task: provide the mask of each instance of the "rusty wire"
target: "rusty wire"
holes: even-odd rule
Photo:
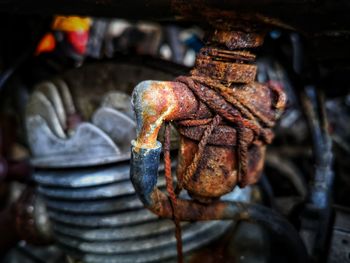
[[[177,198],[174,189],[171,168],[171,164],[170,149],[171,141],[170,131],[171,133],[170,124],[166,122],[165,127],[165,137],[163,149],[164,153],[164,162],[166,185],[167,191],[169,195],[169,199],[172,206],[173,212],[173,219],[175,226],[175,236],[177,243],[177,251],[178,263],[183,263],[183,250],[181,228],[180,221],[177,215]]]
[[[187,168],[184,175],[181,177],[181,181],[179,181],[178,185],[181,190],[183,184],[185,184],[192,178],[195,173],[202,158],[203,153],[206,145],[213,131],[218,125],[222,120],[222,118],[218,115],[216,115],[212,120],[210,124],[209,124],[204,132],[200,141],[198,145],[198,149],[194,156],[194,157],[191,163]]]
[[[248,148],[249,146],[245,134],[246,129],[251,129],[254,133],[256,137],[260,137],[265,143],[270,143],[272,139],[270,128],[269,130],[270,121],[265,118],[260,118],[256,119],[259,115],[254,111],[249,108],[235,97],[232,94],[227,87],[216,81],[207,78],[192,76],[181,76],[176,79],[177,81],[185,83],[194,93],[200,101],[204,103],[214,112],[220,117],[220,121],[224,119],[235,125],[235,129],[237,130],[237,146],[238,170],[238,184],[242,187],[246,186],[247,182],[248,156]],[[200,160],[201,154],[200,150],[203,151],[212,131],[211,131],[208,137],[203,136],[200,140],[198,150],[191,164],[184,175],[185,180],[189,180],[196,170]],[[210,96],[208,91],[211,90],[216,92]],[[221,103],[217,103],[219,99]],[[263,122],[261,125],[259,121]]]
[[[192,79],[199,83],[210,87],[214,89],[227,101],[236,107],[242,114],[244,116],[251,121],[254,125],[259,126],[257,120],[261,122],[264,126],[269,127],[274,127],[274,120],[269,119],[265,116],[252,108],[251,105],[247,104],[244,99],[239,92],[235,92],[235,89],[230,88],[222,84],[218,81],[204,77],[195,76],[191,76]]]

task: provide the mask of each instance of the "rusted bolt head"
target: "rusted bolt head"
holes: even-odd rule
[[[236,31],[214,30],[210,35],[208,39],[210,39],[210,42],[216,43],[224,46],[230,50],[237,49],[254,48],[258,47],[262,45],[264,40],[264,34],[260,33],[250,32]]]

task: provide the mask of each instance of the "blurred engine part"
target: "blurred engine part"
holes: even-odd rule
[[[350,218],[349,209],[345,207],[340,207],[336,207],[335,222],[332,231],[332,236],[330,248],[330,252],[328,258],[328,263],[343,262],[350,262],[350,251],[349,247],[350,237],[349,233],[350,231]]]

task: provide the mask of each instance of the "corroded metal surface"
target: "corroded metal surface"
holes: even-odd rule
[[[203,202],[209,201],[213,198],[219,198],[223,195],[231,192],[237,183],[237,159],[236,154],[232,150],[232,146],[222,146],[208,145],[205,154],[200,162],[198,170],[194,174],[193,179],[183,185],[192,197]],[[184,174],[198,148],[197,142],[186,138],[182,138],[181,145],[179,152],[179,164],[177,169],[177,173],[179,177]],[[248,168],[249,179],[248,184],[256,183],[259,178],[264,163],[265,149],[262,147],[252,146],[250,152],[255,158],[250,158]]]
[[[143,82],[136,87],[133,94],[134,104],[137,121],[138,134],[135,144],[135,150],[145,148],[156,148],[156,140],[160,127],[164,121],[174,121],[177,125],[181,136],[179,161],[177,176],[181,187],[185,188],[194,199],[203,202],[209,202],[231,191],[237,184],[243,187],[249,184],[256,183],[263,168],[265,152],[265,145],[271,142],[273,134],[271,129],[283,110],[286,102],[286,98],[282,89],[277,85],[270,84],[266,85],[254,82],[256,72],[255,59],[249,48],[257,47],[263,43],[263,33],[258,33],[255,28],[248,32],[236,30],[223,30],[219,29],[212,32],[206,46],[200,52],[196,60],[196,64],[189,77],[182,77],[173,82],[163,82],[151,81]],[[216,127],[210,128],[216,115],[221,119]],[[203,146],[203,141],[205,136],[207,141]],[[206,134],[211,128],[210,134]]]
[[[262,45],[264,40],[264,33],[255,31],[251,29],[251,25],[245,26],[240,24],[234,25],[236,24],[230,25],[218,25],[217,23],[216,27],[227,27],[224,29],[215,30],[209,34],[210,42],[215,42],[225,46],[228,50],[254,48],[258,47]],[[238,31],[228,31],[227,28],[229,27],[236,27],[242,28],[242,31],[236,30]]]
[[[150,19],[167,20],[184,19],[201,23],[217,20],[221,22],[220,18],[235,18],[239,17],[261,22],[269,25],[282,26],[288,28],[295,28],[304,32],[318,33],[331,30],[331,32],[338,29],[349,30],[349,25],[348,15],[350,7],[348,1],[316,0],[247,0],[243,1],[231,0],[220,1],[208,0],[141,0],[134,2],[130,9],[130,1],[124,0],[77,0],[73,6],[68,0],[53,0],[49,2],[42,0],[37,0],[28,2],[23,0],[1,0],[0,3],[1,10],[5,12],[23,14],[38,14],[53,15],[58,13],[63,14],[71,14],[110,17],[117,17],[131,19]],[[212,10],[212,17],[206,17],[207,10]]]
[[[215,79],[224,79],[228,82],[245,83],[249,83],[255,79],[256,71],[256,65],[248,65],[237,63],[231,63],[213,60],[209,58],[199,55],[196,60],[196,68],[191,72],[195,75],[205,75],[208,77]]]
[[[184,84],[177,82],[145,81],[137,86],[133,93],[134,102],[133,103],[136,112],[137,130],[137,144],[144,145],[147,147],[155,147],[158,133],[165,119],[169,119],[174,120],[180,118],[184,118],[189,115],[199,114],[205,117],[210,117],[211,115],[206,106],[202,103],[198,102],[193,94]],[[144,109],[148,109],[145,112]]]

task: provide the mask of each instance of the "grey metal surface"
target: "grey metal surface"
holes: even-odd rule
[[[116,228],[78,228],[58,223],[56,223],[54,227],[54,231],[63,235],[74,237],[80,240],[91,241],[109,241],[126,240],[136,238],[143,238],[149,236],[168,233],[170,235],[174,233],[174,224],[169,220],[157,220],[149,222],[143,223],[133,226],[124,226]],[[185,222],[181,222],[182,230],[185,230],[186,226],[191,223]]]
[[[53,80],[52,81],[55,85],[59,91],[59,94],[62,99],[65,111],[67,115],[70,114],[74,114],[77,112],[74,104],[73,99],[68,86],[65,81],[60,78],[57,78]]]
[[[149,236],[145,238],[138,237],[138,238],[130,240],[120,240],[115,242],[111,241],[89,242],[71,238],[65,235],[57,234],[56,237],[58,241],[67,245],[75,248],[83,252],[92,253],[114,254],[121,253],[132,253],[151,249],[155,249],[159,247],[163,247],[176,242],[175,237],[172,232],[166,235]],[[208,222],[206,223],[200,223],[188,224],[183,233],[182,238],[183,242],[195,239],[196,235],[200,235],[204,233],[211,234],[215,231],[213,228],[218,226],[218,222]]]
[[[135,190],[133,186],[129,180],[118,182],[119,183],[104,185],[100,185],[92,187],[82,188],[73,188],[75,189],[69,188],[64,189],[62,188],[52,188],[41,186],[38,187],[38,192],[44,195],[52,198],[69,199],[80,199],[78,200],[93,199],[108,198],[127,195],[135,194]],[[165,182],[164,178],[160,178],[158,182],[159,187],[165,186]]]
[[[65,187],[71,187],[75,188],[93,186],[126,180],[129,180],[129,166],[128,162],[117,165],[109,166],[105,168],[101,167],[93,167],[83,168],[75,170],[70,171],[62,170],[52,170],[46,171],[40,170],[36,172],[34,176],[36,181],[42,185],[48,186]]]
[[[112,108],[103,107],[97,110],[94,114],[92,118],[92,123],[101,129],[107,134],[108,134],[113,141],[119,146],[122,152],[130,152],[130,143],[136,136],[136,125],[135,121],[131,119],[128,115]]]
[[[64,245],[63,247],[73,255],[73,254],[77,257],[88,263],[92,262],[109,263],[132,263],[155,262],[172,262],[171,259],[176,257],[177,253],[175,244],[170,244],[170,245],[163,247],[141,251],[140,253],[135,252],[131,254],[114,254],[108,255],[92,253],[82,253],[77,250]],[[184,253],[187,253],[207,244],[211,242],[223,234],[228,228],[226,224],[220,224],[214,227],[213,232],[205,232],[199,233],[192,239],[186,240],[184,243]]]
[[[34,93],[30,97],[26,109],[26,115],[27,119],[31,118],[35,116],[39,116],[43,118],[46,122],[52,133],[59,138],[65,138],[66,136],[63,129],[58,116],[54,108],[54,107],[50,101],[42,92],[38,91],[34,91]],[[27,132],[31,132],[33,127],[27,124]]]
[[[134,209],[139,209],[143,207],[142,203],[136,195],[126,196],[119,197],[100,200],[85,200],[82,203],[81,200],[53,200],[46,198],[46,205],[51,209],[64,212],[82,214],[91,214],[92,212],[97,213],[104,213],[117,212]]]
[[[66,126],[66,114],[63,103],[61,97],[57,88],[52,82],[47,81],[39,84],[35,87],[35,90],[43,93],[52,104],[59,120],[61,125],[65,130]]]
[[[59,138],[53,134],[46,121],[42,117],[38,116],[30,116],[26,118],[27,126],[27,135],[30,148],[34,156],[32,163],[37,167],[49,167],[53,168],[66,167],[76,167],[110,163],[129,158],[127,156],[122,156],[119,149],[109,137],[101,130],[97,127],[89,123],[83,123],[79,125],[74,135],[66,140]]]
[[[131,97],[125,93],[124,92],[116,91],[109,91],[102,99],[101,107],[112,108],[121,112],[125,114],[131,118],[132,119],[134,118],[134,114],[131,103]]]
[[[167,262],[176,255],[174,232],[174,224],[169,220],[160,220],[152,213],[144,209],[136,194],[118,196],[110,199],[96,198],[82,201],[76,200],[65,192],[66,200],[46,197],[46,200],[56,239],[63,249],[75,258],[79,258],[86,262]],[[215,222],[183,223],[183,238],[185,250],[190,251],[207,243],[222,235],[232,224],[232,222],[213,221]],[[71,169],[48,171],[50,186],[45,188],[64,190],[71,189],[73,196],[75,191],[98,188],[111,185],[119,191],[125,191],[120,189],[125,187],[121,184],[126,182],[131,185],[127,178],[123,181],[123,176],[116,179],[114,183],[93,186],[81,184],[81,177],[76,173],[80,170],[83,174],[96,168],[88,168],[79,170]],[[223,198],[226,200],[238,200],[245,201],[249,200],[251,189],[237,189]],[[64,187],[59,183],[56,187],[54,183],[54,177],[61,178],[65,177],[72,178],[71,173],[76,175],[80,183]],[[164,185],[164,178],[162,174],[164,167],[160,166],[160,185]],[[45,176],[45,171],[39,171],[41,180]],[[104,170],[103,166],[98,168],[102,171],[112,169],[109,165]],[[99,177],[99,173],[89,173],[95,175]],[[126,165],[120,164],[121,168]]]

